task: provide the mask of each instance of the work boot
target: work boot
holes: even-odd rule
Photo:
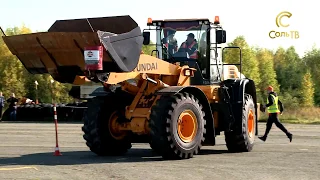
[[[294,136],[290,133],[286,136],[289,138],[290,142],[292,142],[292,136]]]
[[[261,139],[259,140],[266,141],[267,137],[266,136],[262,136],[257,138]]]

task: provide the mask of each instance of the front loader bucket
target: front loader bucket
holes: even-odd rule
[[[136,66],[139,59],[143,41],[142,34],[140,28],[134,20],[129,16],[118,16],[116,17],[90,18],[86,19],[62,20],[56,21],[47,32],[8,36],[4,36],[3,39],[11,52],[18,57],[28,71],[33,74],[39,74],[50,73],[55,80],[64,83],[73,83],[76,75],[84,75],[85,68],[84,49],[86,47],[103,45],[105,49],[103,60],[103,72],[125,72],[132,71]]]
[[[127,72],[131,71],[137,66],[139,59],[143,42],[143,38],[141,35],[141,29],[138,27],[129,32],[118,35],[112,36],[110,33],[102,31],[98,31],[98,35],[101,42],[107,51],[109,56],[112,57],[113,63],[108,65],[113,68],[111,69],[107,66],[105,70],[105,71],[112,72],[118,71]],[[115,68],[111,65],[117,65],[117,68]]]

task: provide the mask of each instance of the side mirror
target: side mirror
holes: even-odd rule
[[[150,43],[150,32],[143,32],[143,39],[144,37],[143,44],[145,45],[149,45]]]
[[[224,30],[217,30],[216,33],[216,42],[217,44],[226,43],[226,31]]]

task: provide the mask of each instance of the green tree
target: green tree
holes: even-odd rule
[[[265,90],[269,85],[273,86],[275,91],[278,92],[279,92],[279,86],[276,73],[274,69],[273,58],[273,54],[270,50],[264,49],[259,49],[257,52],[257,58],[259,62],[259,67],[261,82],[258,86],[261,92],[265,92]],[[265,99],[267,98],[265,93],[262,93],[262,98]]]
[[[255,81],[256,85],[260,84],[261,81],[260,78],[258,63],[254,50],[248,45],[243,36],[240,36],[236,38],[232,42],[227,45],[230,46],[237,46],[241,48],[242,54],[242,73],[247,77]],[[239,63],[240,61],[239,50],[237,49],[228,49],[224,50],[226,51],[224,55],[225,59],[224,60],[225,63]]]
[[[236,46],[241,48],[242,60],[242,68],[241,70],[242,74],[248,78],[252,79],[255,83],[256,87],[259,87],[261,80],[259,70],[259,65],[255,52],[254,48],[249,46],[246,41],[244,37],[245,36],[238,36],[230,43],[228,43],[228,46]],[[224,50],[224,63],[239,63],[240,61],[240,53],[239,49],[230,48],[232,49],[228,49]],[[260,94],[260,90],[261,89],[257,88],[257,94]],[[259,100],[262,100],[259,98],[258,96]]]
[[[296,52],[294,47],[292,46],[291,46],[284,52],[283,48],[279,48],[276,53],[274,57],[275,70],[276,70],[278,81],[281,86],[280,85],[280,90],[284,92],[289,92],[292,94],[291,95],[299,97],[299,93],[298,93],[301,87],[301,82],[303,75],[305,72],[306,67],[305,65],[299,56]]]
[[[314,105],[314,86],[311,75],[310,71],[307,71],[303,77],[303,80],[301,82],[301,105],[304,106],[309,107]]]
[[[285,60],[286,62],[286,51],[283,47],[279,47],[274,55],[273,62],[274,60],[274,69],[276,70],[277,76],[278,77],[279,77],[281,72],[281,68],[285,67],[286,63]]]
[[[320,64],[320,50],[315,48],[316,47],[312,47],[312,49],[305,54],[303,58],[303,61],[307,66],[310,70],[311,75],[313,80],[313,82],[319,82],[320,76],[320,70],[319,72]],[[320,105],[320,83],[315,83],[314,86],[315,90],[314,95],[314,101],[316,105]]]
[[[285,70],[286,72],[288,65],[286,55],[286,50],[284,48],[280,47],[279,47],[276,52],[274,56],[274,68],[276,72],[277,76],[277,79],[280,85],[281,85],[280,90],[281,91],[282,91],[286,90],[285,86],[287,85],[283,86],[284,85],[287,78]]]
[[[301,58],[299,56],[296,52],[294,47],[292,46],[288,48],[286,52],[286,62],[285,60],[286,66],[284,70],[285,76],[283,80],[283,84],[284,88],[291,90],[298,91],[300,88],[302,78],[305,71],[306,67],[302,62]]]
[[[142,48],[142,52],[143,50],[144,54],[151,55],[156,57],[156,53],[158,53],[156,51],[152,52],[154,50],[156,50],[156,47],[153,42],[152,43],[151,40],[149,45],[143,45]]]
[[[24,67],[20,61],[14,56],[11,53],[1,38],[0,47],[0,78],[1,76],[0,84],[0,88],[6,97],[9,97],[13,92],[18,97],[23,97],[26,93],[26,91],[24,87],[25,81],[26,80],[24,76],[26,71]],[[7,29],[5,33],[7,35],[16,35],[20,34],[31,33],[31,30],[27,28],[24,25],[20,28],[16,27]]]
[[[296,107],[299,101],[300,102],[301,102],[303,98],[301,93],[300,93],[302,88],[301,83],[308,67],[296,52],[294,47],[292,46],[285,50],[281,47],[277,50],[274,56],[274,64],[277,75],[277,79],[279,84],[280,84],[280,89],[283,95],[284,103],[285,103],[287,107]]]
[[[276,72],[277,77],[277,81],[278,81],[280,85],[280,90],[278,91],[284,91],[284,92],[288,89],[284,88],[286,87],[285,81],[286,82],[287,77],[285,72],[287,68],[286,55],[286,50],[284,48],[280,47],[279,47],[276,52],[274,56],[274,68]]]

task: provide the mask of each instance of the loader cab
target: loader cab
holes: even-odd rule
[[[222,66],[221,46],[220,45],[226,42],[226,31],[221,28],[217,19],[217,21],[213,23],[208,20],[210,19],[193,19],[171,20],[153,20],[149,18],[148,23],[149,29],[144,29],[143,35],[145,40],[143,45],[148,45],[150,42],[150,30],[155,30],[156,32],[156,42],[154,52],[158,58],[173,63],[180,63],[181,66],[186,64],[196,69],[195,76],[191,80],[191,85],[206,85],[216,83],[221,81],[223,67]],[[152,29],[151,26],[156,28]]]

